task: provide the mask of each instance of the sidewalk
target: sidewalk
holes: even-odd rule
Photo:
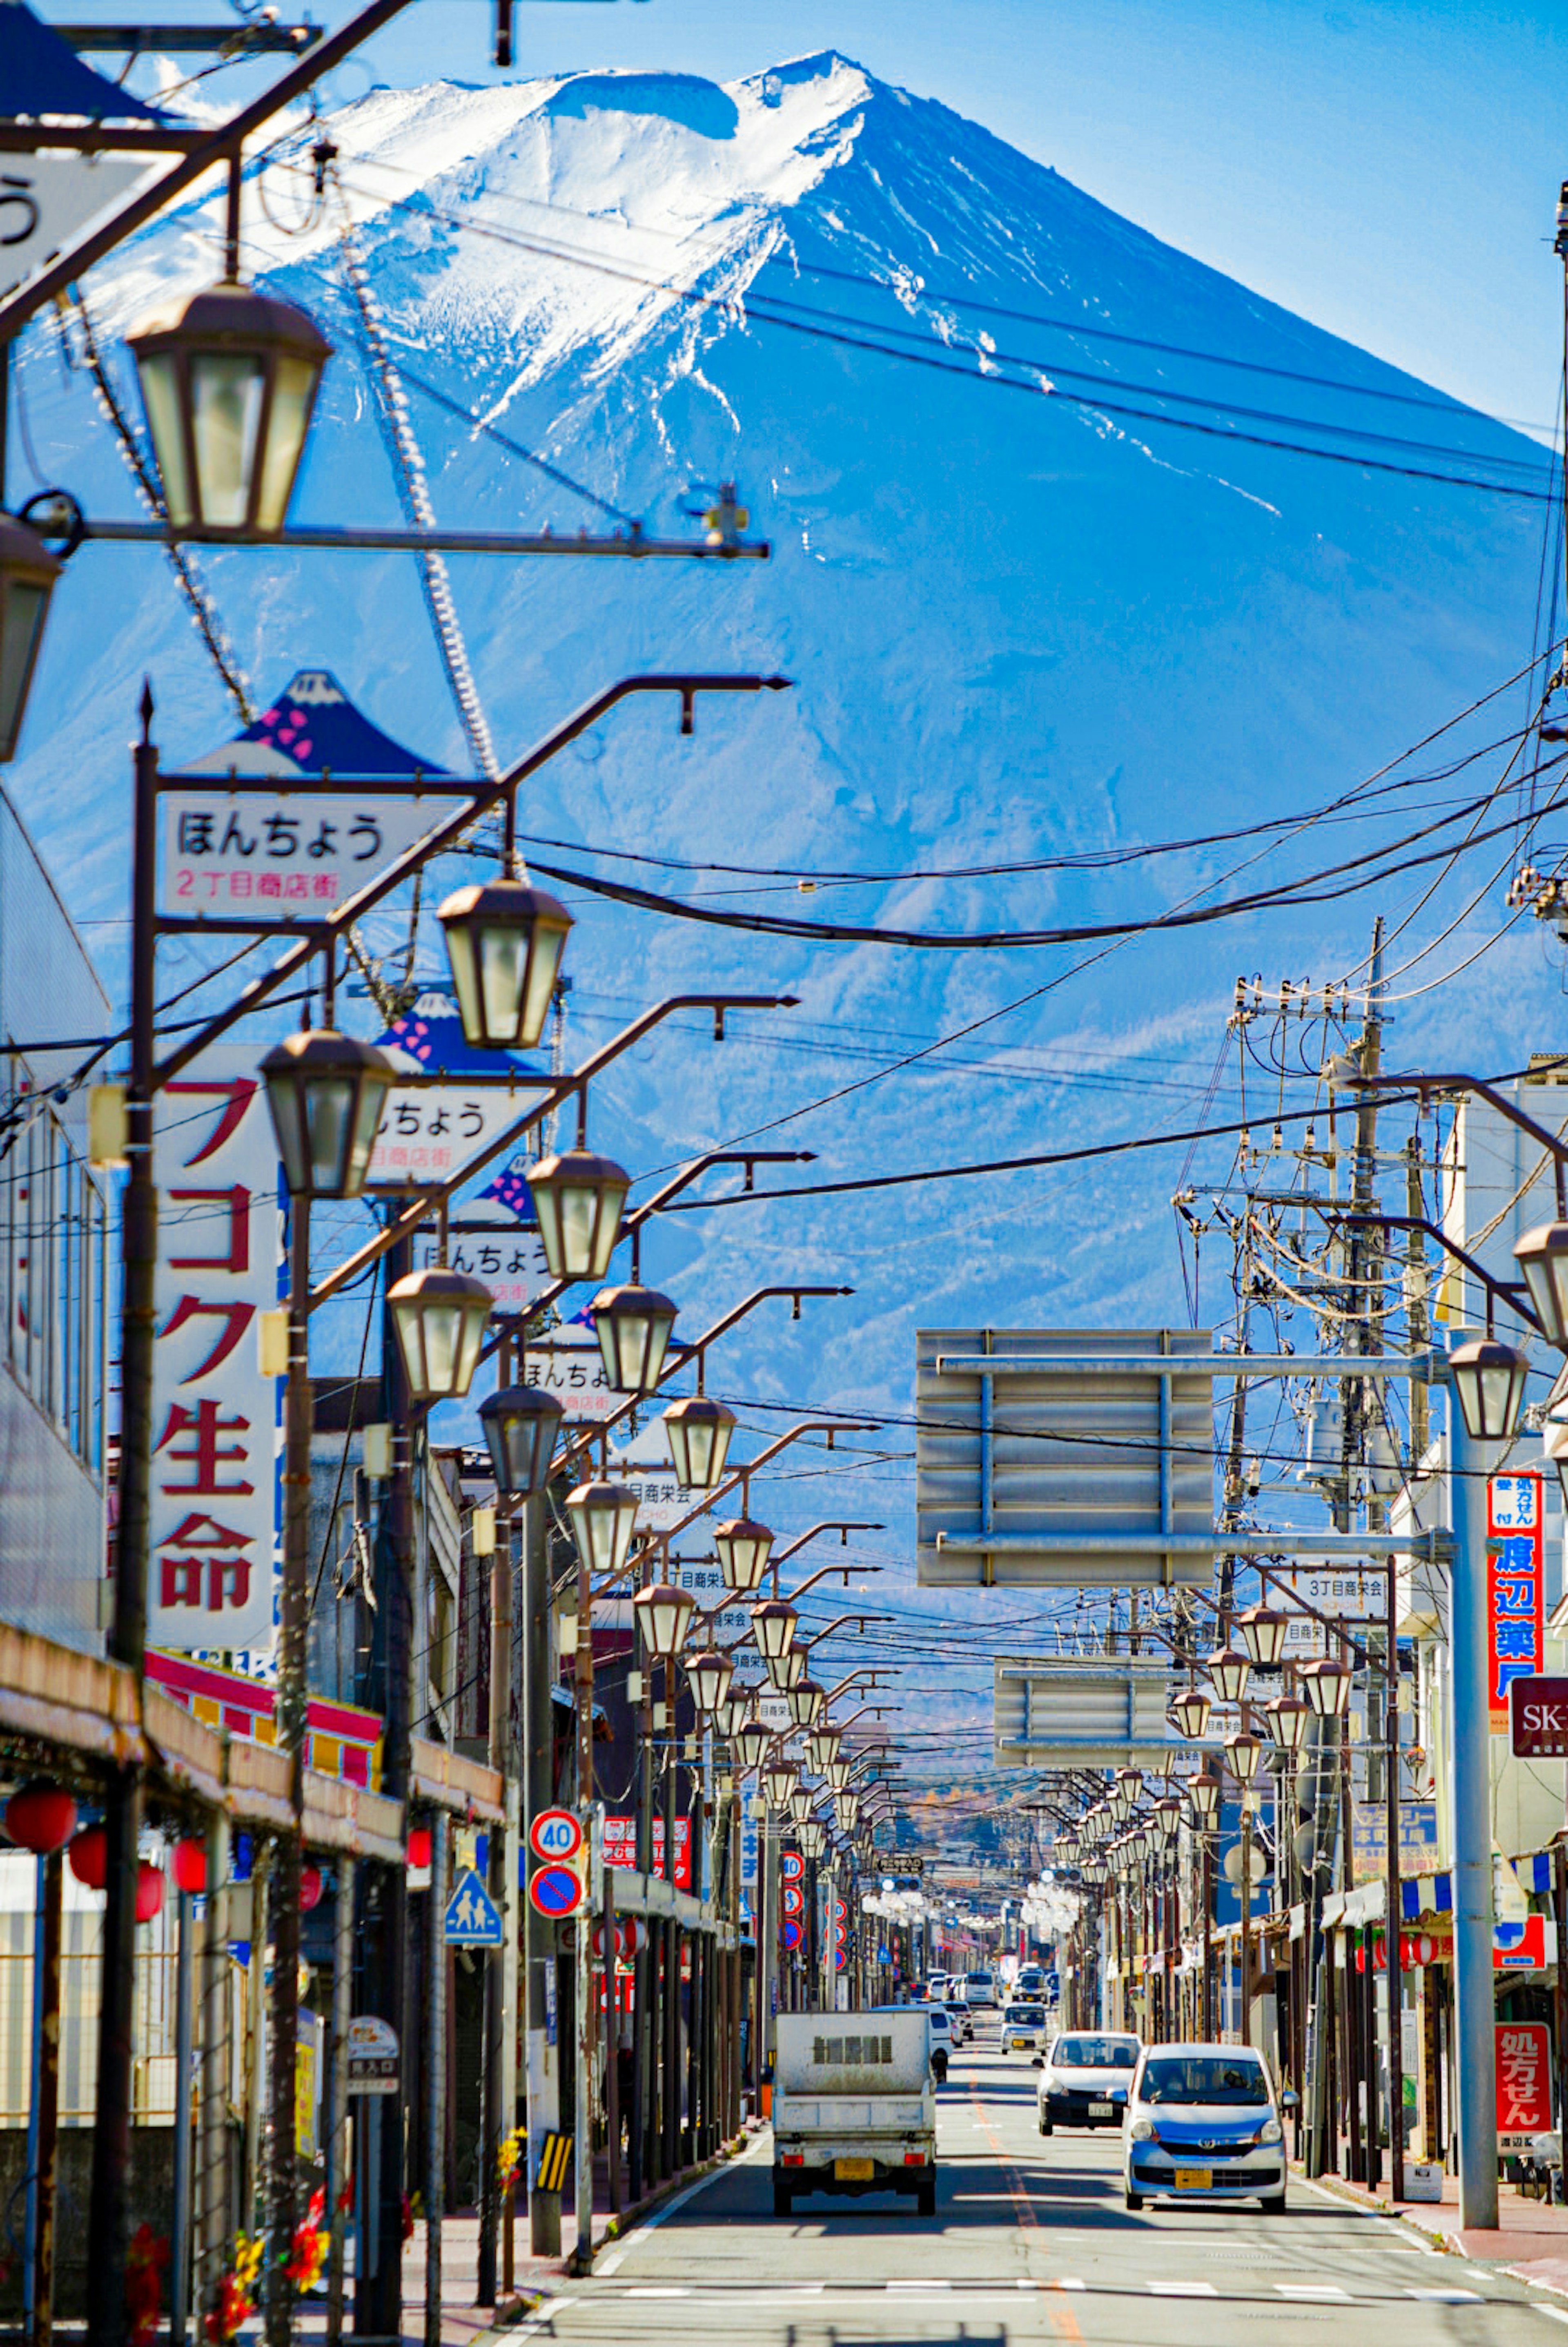
[[[1457,2178],[1445,2175],[1441,2202],[1392,2201],[1387,2180],[1375,2193],[1334,2175],[1312,2179],[1351,2205],[1401,2217],[1445,2249],[1479,2260],[1501,2263],[1523,2279],[1568,2294],[1568,2208],[1525,2197],[1517,2188],[1502,2182],[1499,2188],[1499,2226],[1495,2229],[1460,2229]]]

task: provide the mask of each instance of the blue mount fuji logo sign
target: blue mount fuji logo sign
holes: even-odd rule
[[[447,1944],[484,1948],[500,1948],[504,1942],[501,1916],[476,1871],[469,1870],[462,1876],[445,1911],[443,1936]]]

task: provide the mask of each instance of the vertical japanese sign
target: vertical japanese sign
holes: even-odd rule
[[[281,1259],[279,1165],[270,1117],[252,1055],[241,1046],[217,1046],[159,1093],[155,1114],[154,1170],[158,1191],[148,1644],[175,1651],[270,1649],[274,1635],[280,1491],[279,1383],[260,1374],[258,1317],[278,1303]]]
[[[1492,1477],[1488,1486],[1488,1655],[1490,1725],[1493,1734],[1507,1734],[1509,1727],[1509,1689],[1514,1678],[1541,1672],[1544,1659],[1544,1537],[1543,1478],[1536,1472],[1511,1472]]]
[[[1550,2131],[1552,2126],[1551,2048],[1550,2030],[1545,2024],[1502,2023],[1496,2024],[1496,2110],[1499,2149],[1502,2154],[1528,2150],[1533,2136]]]

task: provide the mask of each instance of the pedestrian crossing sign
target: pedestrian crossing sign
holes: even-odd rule
[[[476,1871],[471,1869],[463,1874],[445,1910],[443,1935],[446,1944],[484,1948],[500,1948],[504,1942],[501,1916]]]

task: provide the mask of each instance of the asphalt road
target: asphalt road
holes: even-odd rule
[[[1023,2055],[1003,2058],[982,2039],[957,2058],[940,2097],[937,2217],[921,2220],[911,2200],[805,2198],[789,2220],[771,2216],[770,2137],[667,2208],[663,2217],[602,2253],[594,2278],[569,2286],[507,2335],[567,2346],[732,2347],[1022,2347],[1040,2341],[1076,2347],[1219,2347],[1257,2337],[1329,2347],[1567,2347],[1568,2307],[1497,2271],[1433,2250],[1408,2226],[1356,2210],[1293,2177],[1285,2216],[1153,2203],[1135,2216],[1123,2207],[1117,2132],[1037,2134],[1034,2071]]]

